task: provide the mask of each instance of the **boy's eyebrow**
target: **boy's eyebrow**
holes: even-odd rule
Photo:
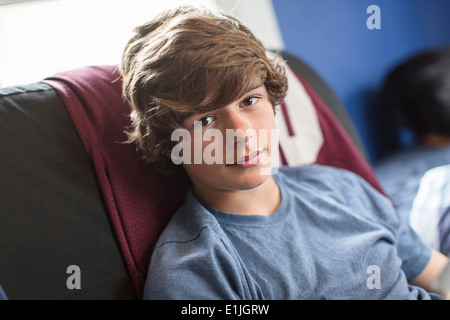
[[[264,85],[262,84],[256,84],[253,86],[244,93],[244,95],[247,94],[252,91],[261,87],[262,86]]]
[[[259,84],[252,85],[250,88],[245,91],[242,95],[235,99],[238,100],[242,99],[252,91],[257,89],[263,86],[264,85],[263,83],[259,83]]]
[[[233,100],[238,100],[242,99],[252,91],[264,86],[264,83],[260,82],[255,82],[255,84],[251,85],[249,89],[246,89],[246,91],[238,97]],[[201,114],[206,113],[212,111],[210,110],[206,110],[204,111],[199,111],[192,114],[184,118],[183,121],[191,117],[192,116]],[[208,101],[210,101],[214,99],[212,97],[208,97],[210,98],[203,100],[202,104],[208,104],[207,100]],[[216,109],[218,108],[214,108],[214,110]]]

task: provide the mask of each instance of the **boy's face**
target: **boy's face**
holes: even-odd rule
[[[274,130],[276,133],[273,107],[270,101],[265,86],[258,84],[240,98],[225,106],[203,114],[196,114],[186,119],[183,124],[185,129],[190,133],[191,160],[183,165],[193,184],[195,190],[201,194],[211,191],[229,190],[246,190],[254,188],[260,185],[270,177],[269,173],[272,166],[271,159],[272,152],[279,147],[277,143],[272,143]],[[201,155],[201,162],[197,156]]]

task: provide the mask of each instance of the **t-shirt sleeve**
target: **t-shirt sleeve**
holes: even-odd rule
[[[402,259],[402,269],[410,282],[422,272],[428,263],[431,257],[431,248],[425,244],[415,231],[411,227],[408,221],[399,217],[398,213],[390,200],[369,185],[366,181],[355,174],[348,172],[342,180],[345,185],[342,190],[353,190],[353,192],[348,192],[348,195],[350,204],[376,220],[394,233],[396,238],[396,247],[398,256]]]
[[[158,246],[154,251],[149,265],[149,269],[144,292],[144,299],[157,300],[234,300],[243,298],[242,280],[241,273],[235,259],[221,240],[210,227],[204,227],[197,237],[187,242],[168,242]]]

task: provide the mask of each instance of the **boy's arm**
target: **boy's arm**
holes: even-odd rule
[[[424,289],[431,292],[436,292],[435,284],[437,280],[447,265],[449,260],[446,256],[434,249],[433,248],[431,257],[429,262],[423,271],[415,278],[411,282],[411,284],[422,287]]]

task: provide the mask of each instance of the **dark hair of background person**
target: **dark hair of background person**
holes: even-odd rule
[[[405,127],[411,130],[419,142],[423,142],[426,137],[430,135],[445,137],[450,139],[450,47],[446,47],[421,52],[407,59],[394,68],[387,76],[381,91],[381,102],[388,115],[393,117],[397,125]]]

